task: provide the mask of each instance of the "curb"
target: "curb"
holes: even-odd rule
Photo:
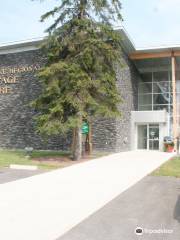
[[[23,165],[13,164],[12,163],[9,167],[12,169],[25,170],[38,170],[38,166]]]

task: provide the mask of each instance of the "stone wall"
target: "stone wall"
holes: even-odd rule
[[[28,104],[40,94],[41,90],[40,84],[36,76],[36,70],[46,62],[39,50],[34,51],[16,53],[4,55],[0,55],[0,148],[18,148],[22,149],[28,146],[34,147],[36,149],[66,149],[70,144],[68,139],[60,137],[53,138],[47,141],[43,140],[39,135],[35,133],[34,122],[33,117],[35,113],[33,111]],[[2,92],[5,88],[9,89],[7,93]]]
[[[122,114],[121,118],[116,120],[116,151],[127,151],[131,149],[131,111],[135,111],[138,110],[138,83],[140,76],[136,68],[133,63],[129,60],[127,56],[124,54],[124,56],[122,60],[123,62],[123,66],[117,71],[118,87],[123,101],[119,108]]]
[[[111,119],[101,119],[94,121],[93,128],[93,144],[95,149],[114,152],[127,151],[131,149],[131,111],[137,110],[138,104],[138,84],[139,74],[134,65],[123,52],[121,61],[121,65],[117,65],[117,83],[120,93],[121,99],[122,97],[122,102],[119,107],[121,113],[121,117],[115,120]]]

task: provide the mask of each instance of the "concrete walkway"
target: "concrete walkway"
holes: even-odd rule
[[[19,240],[54,240],[61,236],[73,227],[98,210],[125,190],[134,184],[145,176],[170,158],[172,154],[157,152],[148,152],[139,151],[135,152],[130,152],[114,154],[97,160],[94,160],[62,169],[24,179],[0,185],[0,235],[1,239],[6,240],[18,239]]]

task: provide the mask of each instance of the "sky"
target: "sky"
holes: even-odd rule
[[[123,24],[133,41],[136,47],[147,47],[156,46],[169,45],[180,44],[180,0],[122,0],[122,15],[124,19]]]
[[[137,48],[144,47],[158,46],[180,44],[180,0],[121,0],[122,4],[122,15],[124,20],[122,24],[125,28]],[[44,30],[48,27],[49,23],[40,23],[39,19],[42,14],[56,6],[59,0],[21,0],[6,0],[1,2],[0,40],[0,43],[4,43],[37,38],[44,36]],[[120,26],[120,23],[116,24]]]

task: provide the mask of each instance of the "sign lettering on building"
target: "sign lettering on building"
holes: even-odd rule
[[[12,85],[15,84],[17,84],[19,82],[19,78],[22,73],[33,72],[38,71],[41,67],[40,65],[36,64],[32,65],[25,65],[17,67],[6,67],[0,68],[0,95],[3,94],[8,94],[13,93]]]

